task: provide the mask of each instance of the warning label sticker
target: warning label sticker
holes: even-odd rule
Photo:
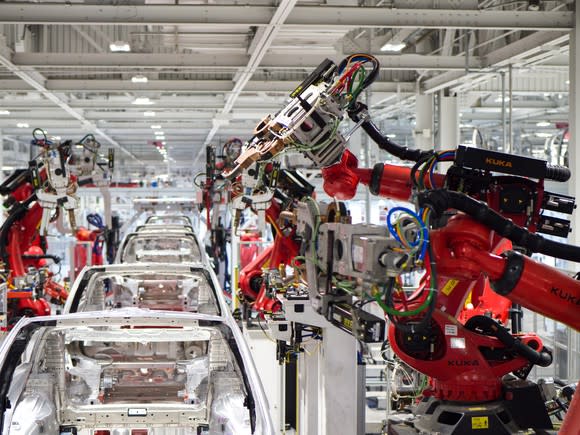
[[[471,419],[471,423],[472,429],[488,429],[489,427],[489,420],[488,416],[480,416],[478,417],[472,417]]]
[[[459,282],[459,281],[454,279],[450,279],[441,289],[441,293],[447,296],[449,296],[452,292]]]
[[[446,324],[444,330],[445,335],[448,336],[457,336],[458,332],[458,328],[457,325],[450,324]]]

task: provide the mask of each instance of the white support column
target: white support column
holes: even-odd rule
[[[364,423],[365,401],[358,400],[361,396],[360,390],[365,388],[359,377],[359,370],[357,358],[357,340],[351,335],[339,329],[314,310],[309,302],[288,300],[284,299],[283,303],[287,320],[321,328],[323,338],[317,351],[309,347],[309,353],[301,353],[299,357],[299,414],[298,418],[299,434],[333,435],[338,434],[364,435]],[[296,311],[296,305],[300,305],[301,309]]]
[[[455,96],[440,96],[440,104],[439,143],[437,148],[441,150],[445,149],[456,148],[460,141],[459,126],[460,122],[458,106],[458,98]]]
[[[283,414],[284,404],[282,400],[283,378],[284,367],[279,364],[276,358],[276,342],[266,335],[270,333],[268,328],[266,333],[260,329],[247,329],[244,325],[243,334],[254,358],[254,362],[258,371],[267,399],[274,428],[282,433],[284,427]]]
[[[569,73],[570,86],[569,93],[569,105],[570,109],[569,116],[570,139],[569,140],[569,162],[568,164],[572,174],[568,184],[568,194],[577,198],[580,193],[580,139],[579,135],[580,131],[580,16],[580,0],[575,0],[575,10],[574,29],[570,32]],[[574,346],[569,345],[575,342],[578,343],[578,332],[568,327],[568,353],[567,364],[569,377],[576,376],[578,372],[578,362],[574,351]],[[568,239],[569,243],[576,245],[580,245],[580,211],[576,209],[571,219],[572,233]],[[573,269],[577,269],[578,264],[572,264]],[[566,429],[564,426],[562,434]],[[568,429],[574,431],[570,426]]]
[[[320,383],[322,376],[322,361],[320,349],[310,347],[307,348],[309,353],[304,352],[299,355],[298,362],[298,395],[299,409],[297,418],[298,420],[298,433],[309,434],[321,433],[322,417],[319,410],[318,403],[319,392],[323,389]],[[321,342],[315,346],[322,347]]]
[[[359,384],[357,358],[357,341],[349,334],[331,325],[331,327],[325,329],[321,352],[323,360],[322,371],[323,376],[322,383],[324,390],[323,398],[324,402],[325,423],[324,432],[319,432],[326,435],[343,434],[364,435],[360,430],[359,420],[361,416],[359,407],[366,405],[357,401]]]
[[[433,94],[426,94],[416,93],[416,124],[414,132],[415,147],[425,150],[433,149],[434,142],[433,139]]]
[[[580,0],[576,0],[575,28],[570,34],[570,52],[569,75],[570,84],[569,101],[570,110],[569,117],[570,134],[569,149],[569,165],[572,175],[568,183],[568,193],[576,198],[580,193],[580,154],[579,150],[580,142],[580,67]],[[580,245],[580,211],[576,210],[573,215],[572,224],[573,231],[569,239],[570,242],[576,245]]]

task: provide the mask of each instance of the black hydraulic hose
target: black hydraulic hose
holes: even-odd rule
[[[533,252],[545,254],[553,257],[576,262],[580,262],[580,247],[547,239],[515,224],[510,220],[505,218],[493,210],[485,203],[474,199],[462,193],[441,189],[423,192],[418,195],[420,207],[430,207],[439,216],[448,209],[455,209],[466,213],[501,236],[510,240],[515,244]]]
[[[490,317],[478,315],[471,318],[466,322],[465,327],[470,330],[475,331],[479,329],[499,339],[507,348],[512,350],[526,359],[533,364],[545,367],[549,366],[552,362],[552,353],[545,347],[538,351],[513,336],[506,328],[502,326],[496,321]]]
[[[22,255],[22,258],[26,260],[34,260],[49,259],[53,261],[54,263],[59,264],[61,260],[61,258],[55,255],[48,254],[44,254],[42,255]]]
[[[22,203],[16,203],[10,211],[10,213],[0,229],[0,257],[5,264],[9,266],[9,255],[7,251],[8,241],[8,237],[11,227],[19,220],[23,217],[28,210],[28,208],[32,202],[36,201],[37,197],[36,194],[33,194]]]
[[[568,181],[571,175],[571,171],[568,167],[557,165],[553,165],[548,163],[546,169],[546,173],[545,178],[550,179],[556,181],[563,182]]]
[[[92,177],[90,177],[88,178],[82,179],[77,181],[78,186],[82,187],[83,186],[94,183],[94,181]]]
[[[0,186],[0,195],[4,195],[3,196],[11,194],[19,186],[26,180],[31,178],[32,172],[29,167],[28,169],[18,169],[13,172]]]
[[[405,146],[398,145],[390,140],[387,136],[383,135],[377,126],[369,119],[364,119],[361,125],[362,128],[381,149],[389,153],[402,160],[407,160],[416,162],[433,153],[430,151],[425,151],[417,149],[411,149]],[[358,123],[364,118],[360,114],[364,112],[366,113],[368,108],[363,103],[357,102],[348,112],[350,119],[356,123]]]
[[[560,387],[564,387],[568,384],[566,382],[561,379],[557,377],[554,377],[553,380],[554,384]]]

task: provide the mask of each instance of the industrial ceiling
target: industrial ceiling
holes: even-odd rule
[[[564,139],[568,110],[568,65],[569,33],[573,26],[573,1],[456,0],[417,0],[365,1],[351,0],[303,1],[143,0],[139,1],[73,0],[65,1],[5,1],[0,4],[0,131],[6,150],[3,167],[18,166],[28,161],[31,132],[36,126],[63,138],[77,139],[93,131],[104,146],[117,147],[117,160],[127,175],[153,171],[166,166],[152,141],[164,141],[172,169],[195,172],[202,168],[204,144],[219,145],[233,135],[247,140],[259,119],[278,110],[294,87],[326,57],[336,60],[358,51],[373,53],[381,62],[381,74],[367,96],[374,119],[380,121],[381,128],[402,142],[413,143],[416,92],[459,96],[462,141],[483,141],[486,146],[502,149],[506,114],[511,112],[510,136],[514,151],[543,153],[546,140]]]

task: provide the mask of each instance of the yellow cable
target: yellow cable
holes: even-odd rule
[[[281,231],[278,226],[270,216],[267,216],[266,219],[271,223],[274,228],[277,235],[279,236],[283,235],[281,233]]]

